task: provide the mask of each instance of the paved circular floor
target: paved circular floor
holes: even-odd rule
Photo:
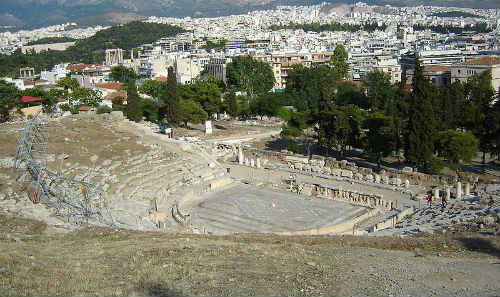
[[[340,223],[363,212],[365,208],[331,200],[302,196],[296,194],[243,184],[238,184],[219,192],[204,194],[197,206],[191,210],[192,222],[195,226],[203,226],[208,231],[221,229],[236,232],[273,232],[305,230],[328,226],[332,226]]]

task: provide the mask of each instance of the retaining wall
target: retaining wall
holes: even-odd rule
[[[386,211],[393,209],[393,202],[385,199],[380,195],[363,193],[352,191],[316,184],[306,184],[308,183],[299,185],[299,194],[311,196],[315,196],[321,198],[343,202],[349,203],[355,205]]]
[[[405,216],[413,214],[416,210],[412,207],[405,209],[393,216],[373,226],[369,229],[369,232],[376,232],[386,228],[392,227],[402,220]]]

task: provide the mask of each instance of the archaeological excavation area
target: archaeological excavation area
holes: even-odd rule
[[[2,155],[0,173],[7,182],[0,186],[0,205],[5,213],[16,213],[45,222],[63,230],[72,230],[83,224],[91,224],[136,230],[162,232],[185,232],[203,234],[219,234],[257,232],[290,235],[346,234],[359,235],[393,235],[406,236],[424,231],[434,233],[446,226],[480,219],[489,224],[499,212],[498,185],[477,185],[474,180],[465,178],[460,181],[440,179],[413,172],[409,169],[375,172],[372,168],[358,167],[356,163],[315,156],[311,159],[284,152],[260,151],[238,143],[233,136],[230,143],[197,138],[171,139],[159,133],[152,125],[130,122],[118,112],[101,115],[81,115],[58,119],[45,118],[41,115],[23,123],[4,124]],[[448,202],[445,208],[441,206],[439,198],[431,205],[426,204],[425,197],[430,190],[437,197],[444,197]]]
[[[84,292],[97,295],[149,296],[248,295],[250,291],[256,295],[310,295],[385,296],[389,295],[496,296],[498,291],[498,236],[494,234],[498,218],[500,186],[494,183],[478,183],[465,175],[459,181],[419,174],[407,168],[379,170],[360,166],[354,162],[316,156],[309,158],[284,151],[260,150],[228,133],[218,139],[195,137],[169,138],[159,133],[151,123],[136,123],[125,120],[119,113],[100,115],[79,115],[56,119],[35,118],[30,122],[0,124],[0,255],[0,292],[13,292],[6,295],[80,295]],[[429,191],[449,202],[443,207],[437,198],[429,206],[425,199]],[[252,138],[242,128],[243,139]],[[261,135],[275,132],[258,131]]]
[[[345,203],[311,197],[301,196],[294,193],[257,187],[245,184],[238,184],[215,193],[208,193],[200,197],[200,201],[191,211],[191,221],[193,225],[203,226],[207,232],[213,233],[236,232],[291,232],[303,230],[316,230],[322,228],[335,226],[366,212],[364,208]]]

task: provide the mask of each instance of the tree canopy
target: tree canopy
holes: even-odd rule
[[[111,77],[114,81],[116,81],[124,83],[128,83],[129,80],[133,80],[137,79],[137,75],[133,69],[125,67],[120,65],[121,66],[116,66],[111,68],[110,78]]]
[[[180,100],[180,116],[181,120],[184,124],[185,127],[188,127],[188,122],[194,124],[199,124],[208,119],[208,115],[207,113],[198,102],[190,99],[185,100]]]
[[[14,99],[18,96],[19,92],[14,84],[10,83],[0,80],[0,123],[4,122],[9,120],[9,112],[15,108],[20,109],[20,104]]]
[[[346,78],[349,70],[349,67],[347,62],[348,58],[348,53],[344,46],[342,44],[338,44],[335,48],[330,63],[333,69],[333,71],[338,80]]]
[[[270,91],[273,87],[275,83],[275,79],[270,65],[263,61],[259,61],[249,56],[235,56],[227,66],[226,72],[228,85],[233,87],[237,90],[246,92],[248,96],[252,98]]]
[[[471,133],[452,130],[446,130],[438,133],[438,151],[447,159],[452,163],[453,167],[458,168],[458,165],[462,162],[470,162],[474,156],[477,151],[479,142],[475,136]]]
[[[428,167],[430,160],[434,153],[434,144],[436,133],[436,123],[433,104],[436,99],[437,91],[434,86],[423,76],[423,67],[417,58],[415,68],[415,72],[413,80],[413,91],[410,97],[408,126],[406,133],[405,152],[405,156],[408,162],[419,166]]]
[[[139,122],[142,120],[142,116],[141,99],[138,95],[137,92],[136,84],[135,83],[135,79],[129,79],[127,83],[127,99],[126,114],[128,119],[132,121]]]

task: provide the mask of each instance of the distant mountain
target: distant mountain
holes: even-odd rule
[[[122,22],[123,18],[115,16],[123,15],[133,19],[149,16],[163,16],[182,17],[186,16],[199,17],[211,17],[225,15],[245,13],[252,10],[273,8],[277,5],[310,5],[324,2],[353,4],[358,0],[0,0],[0,26],[9,26],[19,28],[32,28],[69,22],[76,22],[84,25],[105,24],[114,24]],[[448,6],[479,8],[500,8],[500,2],[496,0],[483,0],[479,1],[471,0],[364,0],[369,4],[406,6],[425,5]]]

